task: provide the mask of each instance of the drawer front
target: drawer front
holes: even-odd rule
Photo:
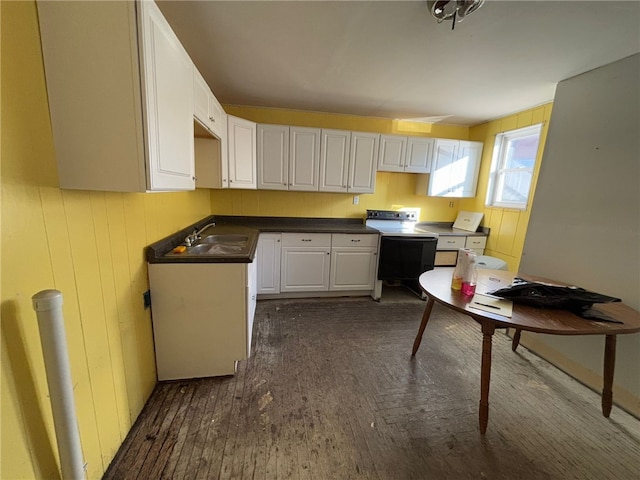
[[[465,244],[466,236],[446,236],[440,235],[438,239],[437,250],[457,250],[460,248],[465,248]]]
[[[486,245],[487,237],[485,236],[470,236],[466,238],[465,248],[478,249],[484,249]]]
[[[282,233],[282,247],[331,247],[331,233],[324,234],[312,233]]]
[[[434,266],[438,267],[439,266],[455,266],[457,261],[458,251],[437,251],[435,257]]]
[[[332,247],[377,247],[378,245],[379,235],[375,234],[332,234]]]

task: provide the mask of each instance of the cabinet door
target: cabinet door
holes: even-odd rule
[[[203,126],[210,130],[211,126],[209,120],[209,102],[210,90],[207,83],[195,67],[193,69],[193,81],[194,103],[194,108],[193,115]]]
[[[289,190],[308,191],[318,191],[318,186],[320,149],[320,129],[300,127],[290,127],[289,186]]]
[[[376,177],[376,167],[378,152],[379,136],[376,134],[360,132],[352,132],[349,167],[349,172],[348,191],[355,193],[374,193]]]
[[[209,114],[208,118],[210,123],[210,127],[213,133],[217,136],[221,138],[224,133],[227,127],[226,114],[224,110],[221,105],[211,91],[210,92],[208,106],[209,104]]]
[[[252,337],[254,320],[257,301],[257,266],[259,259],[257,255],[252,262],[247,264],[247,294],[246,298],[247,302],[246,335],[246,354],[245,358],[249,358],[251,351]]]
[[[258,189],[284,190],[288,189],[289,136],[289,127],[277,125],[257,125],[257,158],[258,180]]]
[[[282,247],[281,280],[281,292],[306,292],[329,291],[330,248]]]
[[[256,124],[252,122],[236,117],[228,115],[228,129],[229,167],[229,188],[256,189],[257,185],[256,174]]]
[[[377,262],[376,249],[372,248],[344,247],[333,247],[331,251],[331,268],[330,291],[351,290],[373,290],[375,279],[375,271]]]
[[[474,197],[476,193],[477,182],[483,144],[479,142],[460,141],[457,154],[456,161],[452,170],[452,195],[458,197]]]
[[[380,135],[380,139],[378,163],[378,171],[404,172],[404,162],[407,139],[408,138],[394,135]]]
[[[351,132],[347,131],[323,129],[321,135],[320,169],[319,182],[319,191],[334,192],[346,192],[349,172],[349,164],[351,141]]]
[[[139,2],[142,15],[144,77],[146,124],[149,151],[148,185],[150,190],[180,190],[195,189],[193,129],[193,65],[191,60],[167,22],[154,2]]]
[[[459,144],[458,140],[447,140],[437,139],[435,142],[432,166],[429,181],[428,196],[451,196],[452,185],[451,184],[452,172],[455,167],[455,163]]]
[[[258,261],[257,272],[257,294],[280,294],[281,245],[281,233],[264,233],[260,234],[257,249],[257,257]]]
[[[404,165],[405,165],[404,172],[415,173],[428,173],[430,172],[433,153],[434,139],[430,138],[422,138],[408,137],[407,146]]]

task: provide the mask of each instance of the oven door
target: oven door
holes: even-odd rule
[[[382,236],[379,258],[378,275],[378,280],[417,280],[419,276],[426,271],[434,268],[437,238],[429,237],[394,236]]]

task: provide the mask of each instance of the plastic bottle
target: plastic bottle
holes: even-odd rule
[[[465,257],[467,253],[462,249],[460,249],[458,255],[456,265],[453,273],[451,287],[454,290],[461,290],[464,273],[465,268],[464,267],[467,262]]]
[[[469,259],[469,263],[465,272],[463,279],[461,290],[462,290],[462,294],[470,296],[474,295],[476,288],[478,274],[476,264],[476,255],[471,255]]]

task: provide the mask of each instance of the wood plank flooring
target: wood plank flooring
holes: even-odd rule
[[[236,376],[159,383],[104,477],[108,479],[298,479],[303,480],[360,479],[383,480],[428,479],[559,479],[630,480],[640,478],[640,421],[615,406],[610,419],[602,417],[598,395],[521,347],[513,354],[509,338],[498,332],[494,337],[489,426],[485,437],[478,433],[478,414],[481,337],[479,326],[469,318],[436,305],[417,356],[411,360],[410,352],[425,304],[415,296],[385,295],[380,303],[367,299],[270,300],[258,302],[251,359],[240,363]]]

